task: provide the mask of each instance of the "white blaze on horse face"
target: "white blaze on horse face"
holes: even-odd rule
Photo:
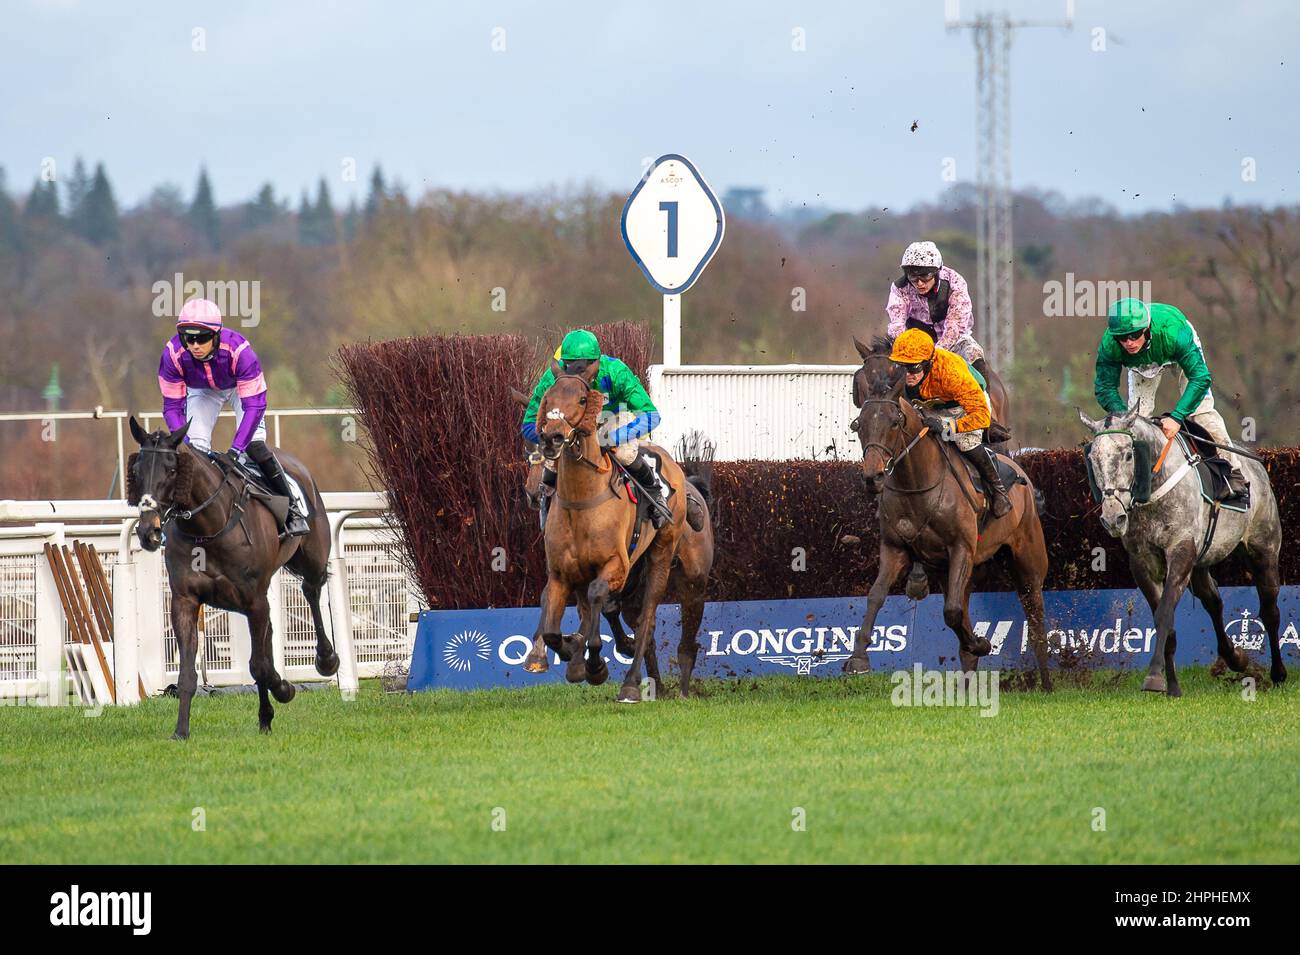
[[[564,417],[563,411],[559,407],[553,408],[547,412],[546,417],[549,420],[562,420]]]
[[[160,510],[158,503],[149,493],[141,497],[138,507],[142,510]]]

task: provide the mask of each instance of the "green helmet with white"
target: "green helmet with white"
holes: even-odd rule
[[[1111,336],[1118,338],[1132,335],[1137,332],[1143,331],[1150,327],[1151,321],[1150,311],[1145,303],[1136,298],[1123,298],[1113,303],[1108,310],[1108,331]]]

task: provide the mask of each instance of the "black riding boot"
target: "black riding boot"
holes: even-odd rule
[[[658,530],[671,520],[671,512],[667,509],[664,488],[660,478],[643,454],[638,454],[633,463],[626,468],[629,473],[651,497],[652,501],[649,513],[653,526]]]
[[[250,442],[247,451],[249,457],[257,464],[269,487],[276,493],[289,499],[289,509],[285,523],[285,533],[289,536],[305,536],[311,531],[304,515],[300,512],[294,496],[289,486],[285,472],[267,445],[260,441]]]
[[[963,453],[965,457],[975,465],[982,478],[990,503],[992,515],[996,518],[1003,516],[1011,510],[1011,502],[998,474],[992,451],[985,445],[981,444],[972,450]]]
[[[1242,471],[1239,468],[1235,467],[1229,472],[1228,479],[1229,486],[1231,493],[1230,499],[1237,500],[1244,502],[1249,501],[1249,492],[1250,486]]]
[[[540,517],[540,525],[544,531],[549,508],[550,500],[555,495],[557,478],[557,470],[543,466],[539,505]]]

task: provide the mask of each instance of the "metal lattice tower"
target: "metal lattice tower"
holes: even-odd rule
[[[947,29],[972,29],[976,53],[977,181],[980,203],[977,209],[977,229],[976,330],[992,364],[1007,375],[1014,360],[1014,246],[1012,224],[1012,189],[1010,121],[1010,52],[1014,29],[1031,26],[1072,27],[1072,2],[1066,4],[1066,19],[1059,21],[1012,20],[1006,13],[980,14],[970,21],[958,21],[955,16],[956,3],[950,2],[946,22]]]

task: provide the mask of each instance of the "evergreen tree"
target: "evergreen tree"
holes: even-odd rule
[[[343,219],[343,234],[345,242],[351,242],[355,237],[361,218],[355,198],[350,201],[347,212]]]
[[[298,236],[300,245],[309,246],[315,244],[314,225],[314,209],[304,188],[297,214]]]
[[[376,165],[370,181],[370,191],[364,207],[365,222],[370,222],[381,209],[386,198],[387,191],[381,167]]]
[[[67,193],[67,217],[75,233],[85,236],[85,202],[91,186],[91,179],[86,170],[82,158],[77,156],[71,175],[66,179],[65,186]]]
[[[244,226],[250,230],[272,223],[281,211],[275,199],[273,187],[268,183],[262,187],[254,201],[246,204],[244,211]]]
[[[85,239],[97,245],[117,239],[119,232],[118,209],[102,163],[96,165],[95,176],[83,202],[83,226]]]
[[[17,207],[8,192],[5,171],[0,167],[0,256],[6,259],[18,252],[22,245],[22,231]]]
[[[187,213],[187,219],[192,227],[207,240],[209,247],[215,250],[220,248],[220,233],[219,220],[206,170],[202,166],[194,199]]]
[[[54,222],[59,221],[60,215],[58,191],[54,182],[37,179],[29,196],[24,206],[24,217],[30,220],[42,219]]]
[[[333,245],[337,240],[337,222],[325,178],[321,177],[319,181],[316,205],[314,211],[314,228],[318,245]]]

